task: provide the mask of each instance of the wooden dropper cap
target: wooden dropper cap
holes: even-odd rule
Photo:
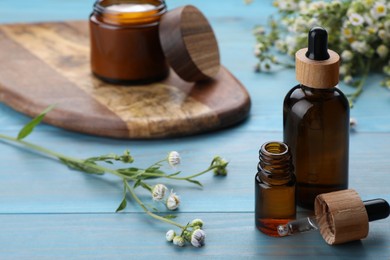
[[[170,65],[177,74],[183,79],[190,82],[204,80],[212,78],[217,74],[220,68],[220,58],[218,44],[213,31],[206,17],[194,6],[189,5],[177,8],[163,15],[160,22],[159,34],[162,47],[165,55]]]
[[[321,194],[316,197],[315,202],[315,213],[320,232],[325,241],[331,245],[344,243],[364,238],[368,235],[369,227],[369,221],[374,221],[379,219],[383,219],[388,217],[390,213],[390,207],[386,200],[381,199],[369,200],[363,202],[358,194],[355,190],[349,189],[329,193]]]
[[[338,54],[332,50],[328,50],[327,46],[328,36],[326,30],[320,27],[313,27],[308,34],[308,48],[301,49],[296,54],[296,78],[303,85],[314,88],[333,88],[339,83],[339,64],[340,58]]]

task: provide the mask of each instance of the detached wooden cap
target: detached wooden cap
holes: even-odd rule
[[[218,72],[220,68],[220,58],[218,44],[213,31],[209,23],[203,14],[194,6],[189,5],[177,8],[163,15],[160,22],[159,34],[163,50],[170,65],[179,76],[186,81],[198,81],[213,78]]]
[[[340,58],[338,54],[332,50],[328,50],[329,55],[329,59],[320,61],[316,60],[309,59],[306,55],[308,49],[305,48],[298,51],[295,56],[296,60],[296,79],[302,84],[314,88],[332,88],[336,86],[339,82],[339,62]]]
[[[315,200],[315,213],[318,220],[321,235],[327,243],[331,245],[344,243],[364,238],[368,235],[369,227],[369,221],[367,212],[364,205],[357,192],[351,189],[345,190],[318,195]]]

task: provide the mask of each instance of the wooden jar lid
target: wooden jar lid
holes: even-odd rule
[[[330,58],[322,61],[312,60],[306,57],[307,48],[298,50],[295,56],[296,60],[296,79],[302,84],[309,87],[316,88],[332,88],[336,86],[339,82],[339,62],[340,58],[338,54],[332,50],[328,50]]]
[[[220,59],[219,50],[216,38],[209,23],[203,14],[194,6],[189,5],[177,8],[163,15],[160,22],[159,34],[163,50],[170,65],[180,77],[186,81],[198,81],[212,78],[217,74],[220,68]]]
[[[318,195],[315,200],[315,211],[321,235],[327,243],[331,245],[344,243],[364,238],[368,235],[369,223],[367,212],[363,203],[356,191],[349,189],[348,190],[344,190]]]

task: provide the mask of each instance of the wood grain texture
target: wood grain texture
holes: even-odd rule
[[[362,239],[368,236],[369,228],[369,219],[364,205],[358,193],[355,190],[350,189],[318,195],[315,200],[315,213],[318,219],[318,223],[320,228],[320,232],[326,242],[331,245],[340,244]]]
[[[0,221],[2,229],[0,236],[0,256],[1,260],[26,259],[150,259],[154,258],[165,259],[301,259],[387,259],[390,254],[390,239],[385,232],[390,229],[390,223],[386,221],[379,221],[372,225],[370,234],[366,239],[338,246],[328,246],[323,240],[319,232],[310,232],[299,235],[281,238],[268,237],[254,228],[252,213],[241,213],[221,212],[219,213],[184,213],[179,215],[177,222],[185,223],[195,217],[199,217],[205,221],[206,245],[201,249],[188,246],[181,248],[175,247],[167,242],[164,233],[172,227],[165,225],[155,225],[148,220],[144,214],[131,213],[127,214],[18,214],[0,215]]]
[[[171,66],[180,77],[188,81],[193,81],[206,80],[215,77],[220,69],[220,58],[218,44],[212,28],[204,15],[195,7],[191,5],[187,5],[173,10],[162,16],[159,30],[161,42],[164,52]]]
[[[104,83],[93,77],[90,72],[87,26],[86,22],[65,22],[58,23],[24,24],[0,26],[1,34],[0,46],[5,49],[0,58],[1,67],[0,78],[1,100],[15,109],[31,116],[35,115],[49,104],[57,104],[56,109],[45,118],[48,123],[74,131],[111,137],[130,138],[156,138],[187,135],[214,130],[238,123],[248,116],[250,105],[249,96],[245,89],[233,75],[223,67],[213,80],[196,83],[189,83],[182,80],[172,71],[167,79],[161,82],[142,86],[115,86]]]
[[[338,54],[332,50],[328,50],[330,57],[329,59],[320,61],[310,59],[306,57],[307,48],[298,50],[295,56],[296,60],[296,78],[301,84],[315,88],[332,88],[339,84],[339,66],[340,58]]]

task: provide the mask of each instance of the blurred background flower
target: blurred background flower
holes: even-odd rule
[[[295,0],[275,0],[274,5],[278,11],[277,18],[271,17],[267,29],[261,26],[255,27],[254,32],[257,41],[254,52],[259,61],[256,67],[256,72],[269,71],[272,65],[294,67],[293,62],[281,62],[275,55],[274,48],[278,51],[293,57],[296,51],[307,46],[307,33],[314,25],[323,27],[328,31],[329,39],[329,48],[334,50],[341,55],[342,61],[340,72],[341,79],[347,84],[356,88],[354,92],[347,95],[352,106],[363,90],[364,82],[368,73],[373,71],[383,73],[382,85],[390,89],[390,0],[349,0],[341,1],[337,0],[329,1]]]

